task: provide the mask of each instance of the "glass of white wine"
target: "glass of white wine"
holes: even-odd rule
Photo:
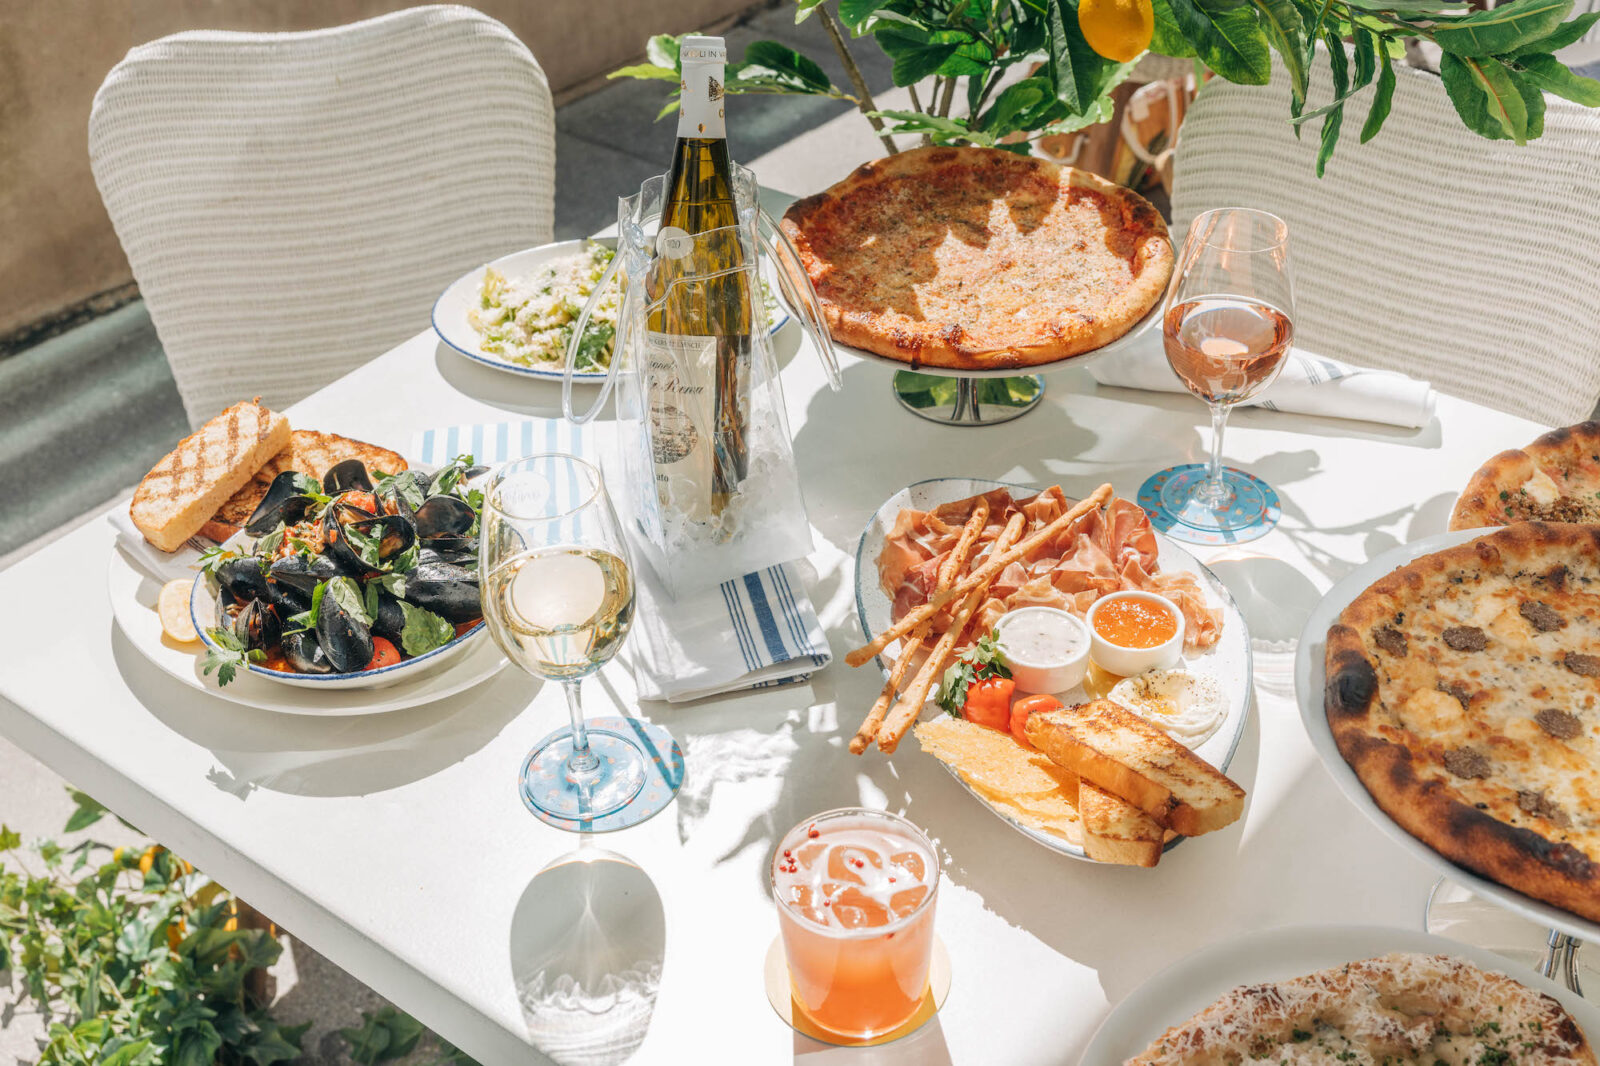
[[[528,673],[563,684],[572,724],[545,737],[526,757],[519,780],[523,802],[556,819],[573,822],[573,828],[626,807],[638,795],[647,775],[646,757],[634,739],[609,729],[587,729],[581,703],[581,683],[616,655],[630,627],[636,602],[628,547],[597,467],[573,455],[550,453],[510,461],[495,470],[484,490],[480,543],[483,606],[490,633],[511,661]]]

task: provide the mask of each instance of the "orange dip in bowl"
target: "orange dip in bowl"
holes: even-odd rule
[[[1177,623],[1171,612],[1159,603],[1129,597],[1110,600],[1099,606],[1095,612],[1094,627],[1099,636],[1109,643],[1124,648],[1145,649],[1158,647],[1172,638],[1177,632]]]

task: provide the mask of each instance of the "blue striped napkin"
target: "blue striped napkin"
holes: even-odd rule
[[[672,600],[648,565],[635,566],[638,599],[634,625],[621,654],[632,666],[640,698],[682,702],[733,691],[770,687],[803,681],[830,661],[831,652],[813,607],[791,565],[783,564],[754,572],[710,590]],[[439,465],[462,453],[472,453],[478,462],[492,464],[541,452],[563,452],[593,458],[593,426],[574,426],[560,419],[532,419],[512,422],[442,427],[421,432],[412,441],[411,455],[418,462]]]

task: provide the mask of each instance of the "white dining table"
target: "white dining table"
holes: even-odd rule
[[[1203,457],[1210,428],[1204,406],[1189,396],[1100,388],[1079,368],[1050,373],[1043,405],[1013,423],[962,429],[924,422],[895,405],[888,367],[844,358],[842,391],[833,392],[793,323],[781,334],[782,382],[815,544],[799,569],[828,633],[836,660],[807,683],[677,705],[637,702],[625,663],[614,662],[587,686],[589,714],[638,714],[672,730],[688,759],[681,796],[658,817],[617,834],[581,838],[537,822],[518,802],[516,772],[531,743],[566,721],[562,693],[508,668],[476,689],[438,703],[366,717],[308,718],[250,709],[188,688],[147,663],[119,631],[107,604],[106,567],[115,532],[91,521],[0,575],[0,731],[481,1062],[677,1062],[1072,1063],[1113,1006],[1152,975],[1204,946],[1249,930],[1310,923],[1370,923],[1418,929],[1435,873],[1394,845],[1340,795],[1314,754],[1295,708],[1290,661],[1302,623],[1327,586],[1375,553],[1444,529],[1456,492],[1487,455],[1528,442],[1546,427],[1447,396],[1421,431],[1251,409],[1234,413],[1224,455],[1278,489],[1284,513],[1275,531],[1243,546],[1196,550],[1236,597],[1255,644],[1254,710],[1229,772],[1250,796],[1239,823],[1171,850],[1154,870],[1090,864],[1048,851],[1006,827],[912,742],[892,756],[849,754],[846,744],[882,682],[876,667],[846,668],[842,654],[862,640],[854,609],[856,540],[880,503],[907,483],[951,474],[1050,485],[1081,495],[1105,480],[1128,497],[1153,470]],[[908,1038],[872,1049],[834,1049],[793,1032],[772,1010],[763,991],[763,960],[778,931],[765,877],[776,836],[812,812],[856,803],[900,811],[936,838],[944,864],[935,920],[953,969],[950,996],[934,1019]],[[469,362],[423,332],[290,408],[291,422],[405,450],[420,428],[560,414],[560,385],[521,379]]]

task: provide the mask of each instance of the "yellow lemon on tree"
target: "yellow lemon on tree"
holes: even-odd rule
[[[1147,50],[1152,40],[1154,25],[1152,0],[1080,0],[1078,11],[1079,26],[1085,40],[1097,54],[1117,62],[1131,62]]]

